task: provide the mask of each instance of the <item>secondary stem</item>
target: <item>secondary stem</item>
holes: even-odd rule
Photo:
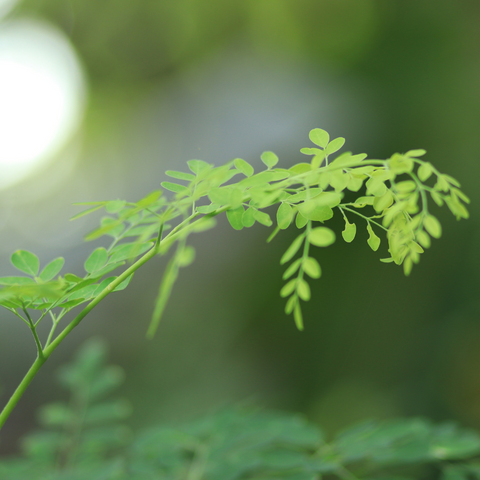
[[[41,367],[59,345],[65,338],[95,306],[116,288],[121,283],[139,268],[158,253],[160,244],[157,244],[113,281],[93,300],[74,319],[46,348],[42,350],[38,337],[34,328],[31,329],[37,343],[38,355],[36,359],[0,414],[0,430],[10,415],[31,382]]]

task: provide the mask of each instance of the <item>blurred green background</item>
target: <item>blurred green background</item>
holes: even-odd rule
[[[63,396],[52,375],[84,339],[98,334],[110,341],[112,362],[120,364],[127,374],[122,393],[133,403],[132,427],[193,418],[221,406],[252,399],[265,406],[302,412],[331,432],[361,418],[424,415],[436,420],[453,419],[480,429],[479,213],[480,49],[480,2],[472,0],[254,0],[115,0],[25,0],[13,3],[0,21],[0,51],[14,50],[1,34],[20,25],[36,25],[52,32],[69,48],[71,69],[78,68],[76,118],[70,130],[37,168],[22,167],[27,177],[0,189],[0,263],[3,276],[14,273],[8,257],[18,248],[33,250],[44,264],[60,254],[66,258],[66,270],[81,273],[86,256],[103,241],[84,244],[81,237],[98,223],[98,218],[85,217],[71,224],[67,219],[80,209],[71,203],[118,198],[136,200],[160,186],[166,169],[184,169],[188,159],[199,158],[217,165],[240,156],[259,168],[263,150],[276,151],[284,168],[303,160],[299,148],[309,146],[308,131],[316,126],[347,139],[346,149],[378,158],[415,148],[425,148],[432,164],[458,179],[472,200],[470,220],[457,223],[446,208],[433,210],[444,226],[444,236],[432,245],[408,279],[397,266],[378,262],[386,254],[386,240],[375,254],[366,244],[367,232],[359,232],[356,242],[314,251],[323,268],[323,278],[312,283],[313,299],[304,307],[305,331],[300,333],[283,311],[280,257],[296,232],[286,231],[267,246],[268,230],[260,226],[236,233],[223,218],[215,230],[194,237],[198,260],[182,272],[155,340],[145,341],[145,333],[166,259],[161,258],[143,267],[127,290],[106,299],[66,340],[36,378],[2,432],[0,452],[7,455],[18,448],[17,438],[35,426],[35,407]],[[35,347],[29,331],[7,310],[0,312],[0,401],[4,403],[35,357]],[[343,221],[335,216],[331,223],[339,234]]]

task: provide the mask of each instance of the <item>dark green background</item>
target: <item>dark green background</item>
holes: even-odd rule
[[[457,223],[446,208],[433,210],[445,229],[407,279],[400,268],[378,262],[387,253],[384,239],[378,253],[371,252],[362,228],[353,244],[345,245],[339,235],[344,223],[336,215],[331,222],[339,237],[334,247],[314,250],[324,272],[321,279],[312,283],[312,300],[304,307],[305,331],[300,334],[283,311],[280,257],[296,232],[286,231],[267,246],[268,229],[260,226],[236,233],[223,218],[216,229],[193,238],[198,260],[181,274],[155,340],[146,342],[144,336],[166,259],[157,259],[138,272],[129,288],[106,299],[62,345],[40,373],[3,430],[0,447],[5,454],[17,448],[16,439],[34,426],[34,410],[41,404],[63,397],[53,379],[55,371],[84,339],[98,334],[110,341],[112,361],[125,368],[128,377],[121,393],[133,403],[132,427],[158,422],[188,419],[225,405],[252,398],[265,406],[303,412],[331,432],[360,418],[423,414],[438,420],[450,418],[480,428],[479,214],[478,205],[480,98],[480,3],[470,0],[265,0],[114,0],[23,0],[10,18],[27,16],[49,21],[65,32],[82,60],[88,82],[89,97],[82,129],[60,155],[39,175],[0,194],[4,215],[0,249],[2,276],[13,273],[8,256],[19,247],[38,253],[43,265],[57,255],[65,256],[67,270],[81,272],[88,253],[103,242],[83,244],[80,238],[98,222],[97,217],[69,223],[68,218],[79,210],[72,202],[121,198],[137,200],[161,184],[166,169],[183,169],[186,161],[194,157],[219,164],[240,156],[260,169],[260,155],[265,149],[277,152],[282,168],[303,160],[299,148],[309,146],[308,131],[316,126],[347,139],[347,149],[381,159],[395,152],[424,147],[436,168],[459,179],[472,201],[470,220]],[[6,311],[0,313],[0,400],[4,403],[34,357],[34,343],[25,326]],[[62,159],[81,148],[69,173],[61,174]]]

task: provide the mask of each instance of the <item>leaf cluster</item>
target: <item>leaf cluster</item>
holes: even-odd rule
[[[280,260],[281,264],[289,264],[283,276],[286,283],[279,294],[287,299],[285,312],[293,315],[298,329],[304,328],[300,302],[311,299],[311,290],[306,278],[318,279],[322,272],[319,262],[311,253],[311,247],[328,247],[336,241],[336,234],[324,225],[338,210],[346,223],[341,237],[348,243],[354,241],[358,228],[366,228],[370,248],[377,252],[381,243],[380,232],[386,236],[389,256],[381,260],[402,265],[407,276],[426,248],[430,247],[432,238],[439,238],[442,233],[441,223],[430,211],[430,200],[440,206],[446,204],[457,219],[469,217],[464,204],[469,202],[456,180],[437,171],[432,164],[421,159],[425,150],[411,150],[402,155],[397,153],[385,160],[368,159],[366,154],[342,153],[332,160],[331,156],[343,147],[345,140],[341,136],[332,140],[326,131],[316,128],[308,135],[315,146],[300,149],[310,160],[285,169],[277,166],[279,159],[273,152],[264,152],[260,157],[266,169],[257,173],[247,161],[238,158],[218,167],[201,160],[187,161],[190,172],[166,171],[174,181],[161,182],[163,190],[174,194],[172,199],[158,189],[136,203],[120,200],[80,203],[88,208],[72,218],[76,218],[103,210],[100,226],[86,236],[87,241],[106,236],[111,239],[109,246],[96,248],[85,261],[85,274],[66,273],[56,279],[65,261],[60,257],[47,264],[39,275],[39,260],[33,253],[22,250],[15,252],[11,257],[12,264],[27,276],[0,277],[0,304],[22,319],[33,331],[46,315],[52,318],[52,330],[44,347],[49,345],[56,327],[65,314],[81,304],[103,298],[106,294],[126,288],[136,268],[127,277],[110,273],[143,255],[165,255],[175,243],[177,247],[167,266],[161,283],[148,333],[151,338],[155,332],[180,269],[190,264],[195,258],[195,251],[187,242],[190,234],[210,229],[215,225],[215,217],[224,212],[233,229],[251,228],[256,222],[268,227],[277,224],[267,241],[292,225],[300,231]],[[357,193],[358,197],[352,201],[345,201],[347,191]],[[271,210],[275,204],[277,213],[272,221]],[[37,317],[33,318],[28,310],[37,310]]]

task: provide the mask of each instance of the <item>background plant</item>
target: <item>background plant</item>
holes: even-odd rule
[[[110,395],[123,379],[122,369],[105,365],[106,347],[100,339],[92,339],[82,346],[73,362],[61,368],[58,377],[59,382],[70,391],[70,402],[46,404],[37,411],[41,429],[23,438],[23,456],[0,462],[0,475],[3,480],[122,479],[144,480],[160,478],[167,480],[243,480],[252,479],[318,480],[324,477],[342,480],[363,479],[386,479],[433,478],[465,480],[479,477],[480,435],[474,431],[460,428],[454,423],[435,424],[423,418],[399,419],[384,421],[368,420],[343,430],[329,439],[318,426],[307,421],[303,416],[245,405],[222,410],[203,418],[180,425],[159,425],[134,433],[121,424],[130,409],[124,400],[107,400]]]
[[[69,273],[55,280],[65,261],[60,257],[50,262],[41,271],[37,255],[25,250],[16,251],[11,258],[12,264],[27,276],[1,277],[0,304],[23,321],[31,331],[37,348],[37,358],[0,415],[0,427],[4,423],[39,369],[63,340],[99,302],[111,293],[127,287],[135,271],[156,255],[164,255],[176,243],[176,248],[165,270],[147,336],[153,337],[180,269],[194,261],[194,249],[186,243],[190,234],[207,230],[215,225],[214,217],[225,211],[232,228],[239,230],[253,226],[257,222],[266,226],[274,224],[265,209],[279,203],[276,213],[277,226],[267,241],[271,241],[280,230],[288,228],[292,222],[301,231],[280,260],[281,265],[290,262],[303,245],[301,256],[290,264],[283,277],[287,282],[279,294],[288,298],[285,308],[287,314],[293,313],[297,328],[304,329],[300,301],[309,301],[311,294],[305,275],[315,278],[321,277],[321,266],[309,254],[311,246],[326,247],[334,243],[336,234],[329,228],[316,225],[332,218],[334,207],[340,211],[345,221],[344,240],[349,243],[354,239],[357,227],[352,218],[360,218],[365,224],[369,235],[368,244],[376,252],[381,242],[373,227],[386,231],[391,256],[383,261],[402,264],[406,275],[410,274],[413,264],[418,263],[421,253],[430,246],[430,237],[441,237],[441,224],[429,211],[428,196],[441,207],[445,202],[457,219],[469,217],[463,202],[470,201],[459,189],[459,183],[450,176],[440,173],[429,163],[418,158],[427,153],[423,150],[411,150],[404,154],[395,154],[387,160],[369,160],[365,154],[355,155],[347,152],[332,160],[329,156],[339,151],[346,141],[341,137],[331,140],[327,132],[318,128],[310,131],[310,138],[317,147],[302,149],[302,153],[312,157],[310,163],[300,163],[288,169],[275,168],[279,158],[272,152],[264,152],[261,158],[267,169],[255,174],[252,166],[243,159],[236,159],[219,168],[200,160],[192,160],[187,163],[192,173],[166,171],[167,175],[187,183],[162,182],[162,187],[176,195],[170,200],[157,190],[135,203],[118,200],[86,203],[90,208],[76,215],[73,219],[104,209],[109,215],[102,218],[100,227],[86,236],[86,240],[94,240],[106,235],[113,238],[108,248],[98,247],[86,258],[84,277]],[[56,335],[57,326],[68,312],[84,303],[88,304]],[[37,328],[46,317],[50,317],[51,327],[46,340],[40,339]],[[359,192],[365,181],[366,193],[350,201],[344,198],[344,191]],[[141,257],[117,276],[106,276],[137,257]],[[370,206],[373,212],[366,215],[358,210]],[[228,182],[238,173],[243,178],[237,182]]]

